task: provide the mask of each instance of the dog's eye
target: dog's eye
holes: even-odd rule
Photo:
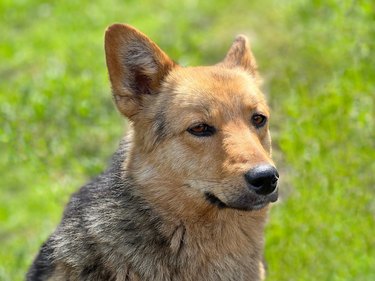
[[[252,124],[257,128],[259,128],[265,125],[267,121],[267,117],[261,114],[254,114],[251,119]]]
[[[191,134],[196,135],[194,136],[205,137],[211,136],[215,133],[216,129],[213,127],[203,123],[200,124],[196,125],[195,125],[187,129],[187,131]]]

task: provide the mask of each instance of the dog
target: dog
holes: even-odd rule
[[[60,225],[42,246],[27,274],[27,280],[69,280],[158,281],[175,280],[180,281],[263,280],[265,272],[263,262],[264,228],[270,203],[275,202],[278,197],[277,181],[279,176],[271,156],[271,140],[269,130],[269,108],[261,91],[257,65],[246,37],[240,34],[233,43],[223,61],[213,66],[182,67],[172,60],[147,36],[129,25],[115,24],[107,29],[105,36],[106,60],[115,104],[122,115],[128,118],[131,128],[121,142],[107,170],[74,194],[66,207]]]

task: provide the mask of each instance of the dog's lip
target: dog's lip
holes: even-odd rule
[[[239,205],[231,203],[226,202],[221,200],[212,193],[210,192],[205,192],[205,199],[212,204],[217,206],[220,209],[226,208],[230,208],[249,211],[254,210],[259,210],[265,207],[269,204],[277,201],[278,199],[278,188],[276,188],[271,194],[265,195],[252,195],[254,196],[252,202],[250,200],[249,204],[243,205]]]
[[[266,196],[266,197],[268,201],[273,203],[277,201],[278,199],[278,187],[276,187],[276,189],[270,194]]]
[[[269,203],[273,203],[277,201],[278,199],[278,188],[276,188],[272,193],[263,197],[260,201],[261,202],[257,202],[251,206],[251,209],[256,210],[262,209],[263,208],[269,204]]]
[[[269,204],[269,202],[261,202],[259,203],[258,203],[251,205],[252,206],[248,209],[251,210],[259,210],[263,208]]]

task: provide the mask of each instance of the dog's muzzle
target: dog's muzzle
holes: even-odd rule
[[[244,178],[245,176],[246,185],[245,189],[241,192],[230,195],[225,198],[225,201],[220,200],[214,193],[206,192],[205,195],[205,199],[219,208],[231,208],[248,211],[251,210],[258,210],[273,202],[277,201],[278,197],[278,189],[277,187],[279,175],[275,167],[268,164],[264,164],[255,167],[245,173]]]

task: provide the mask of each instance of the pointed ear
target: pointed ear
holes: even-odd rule
[[[247,71],[253,76],[258,79],[258,74],[256,61],[251,51],[249,42],[246,36],[242,35],[238,35],[229,50],[225,58],[222,62],[223,65],[230,68],[240,67]]]
[[[106,61],[115,102],[120,112],[124,115],[131,118],[141,108],[144,95],[151,95],[157,93],[160,87],[162,81],[175,64],[160,48],[145,35],[132,27],[128,25],[114,24],[107,29],[105,36],[105,43]]]

